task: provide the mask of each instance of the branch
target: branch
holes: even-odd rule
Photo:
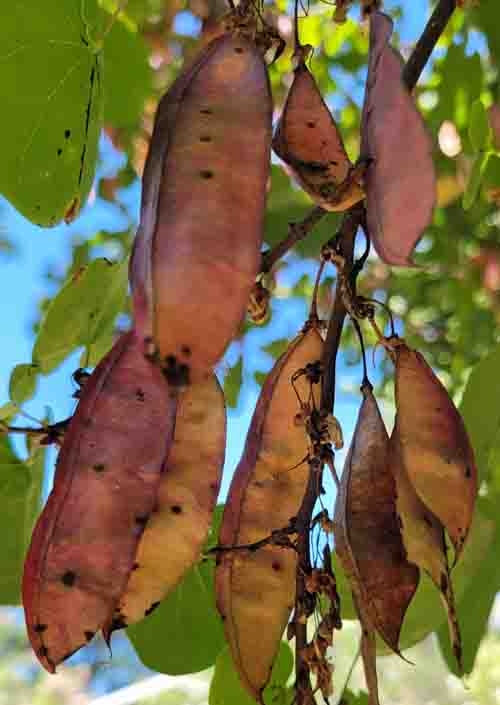
[[[270,272],[275,263],[289,251],[297,243],[306,237],[313,229],[316,225],[328,212],[319,206],[315,206],[301,222],[289,224],[289,233],[287,237],[276,245],[274,248],[264,253],[262,257],[261,273],[265,274]]]
[[[429,20],[413,51],[405,65],[402,74],[402,79],[409,91],[413,90],[435,46],[451,17],[456,6],[456,0],[440,0]]]
[[[55,443],[60,444],[65,431],[72,417],[64,420],[47,426],[43,426],[39,428],[27,427],[18,427],[10,426],[0,421],[0,433],[22,434],[26,436],[37,437],[42,436],[42,444],[48,444]]]

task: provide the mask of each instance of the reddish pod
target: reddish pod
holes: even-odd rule
[[[112,630],[114,625],[120,627],[135,623],[149,614],[170,591],[176,587],[188,569],[198,561],[209,530],[220,483],[225,452],[226,422],[224,396],[216,377],[213,375],[204,382],[190,386],[179,395],[173,444],[163,471],[154,511],[144,531],[135,556],[134,567],[125,590],[118,602],[108,631]]]
[[[109,620],[116,602],[126,586],[133,565],[138,543],[155,505],[163,464],[167,456],[173,435],[176,403],[160,370],[143,356],[143,340],[132,331],[123,335],[94,371],[82,390],[79,404],[66,432],[57,463],[53,489],[34,530],[25,565],[23,580],[23,602],[29,639],[42,665],[50,672],[93,637]]]
[[[412,97],[403,84],[401,78],[402,60],[389,43],[393,24],[389,16],[374,10],[370,15],[370,52],[361,128],[361,155],[370,162],[365,177],[368,228],[375,248],[382,260],[389,264],[407,266],[411,264],[411,255],[424,230],[431,221],[436,193],[436,180],[432,154],[432,143]]]
[[[293,374],[321,358],[323,342],[316,324],[311,324],[292,343],[276,364],[264,383],[247,437],[245,449],[232,481],[220,531],[220,544],[227,547],[252,544],[270,536],[271,532],[288,526],[299,510],[308,481],[308,439],[303,423],[298,423],[306,412],[300,405],[297,395],[310,403],[311,408],[319,403],[319,384],[311,384],[304,375],[295,381],[295,390],[291,380]],[[222,617],[234,664],[244,686],[253,697],[262,703],[262,692],[268,682],[280,641],[294,605],[297,556],[294,548],[266,545],[256,550],[230,550],[221,552],[216,571],[217,606]]]
[[[144,282],[142,299],[135,307],[145,313],[143,330],[151,329],[162,364],[171,383],[195,382],[207,377],[236,333],[245,313],[250,292],[259,268],[270,151],[272,104],[267,69],[260,51],[252,41],[235,33],[221,36],[209,44],[164,105],[164,114],[156,117],[165,126],[157,130],[158,137],[150,151],[145,188],[146,204],[132,269],[132,286],[136,288],[135,281]]]
[[[407,561],[396,509],[396,491],[394,479],[389,466],[389,438],[370,385],[365,385],[362,389],[364,397],[350,449],[345,464],[335,508],[335,549],[349,579],[359,607],[366,616],[366,620],[379,634],[393,651],[399,654],[399,636],[406,611],[418,586],[419,570]]]
[[[294,78],[273,139],[273,150],[290,168],[298,182],[317,204],[329,211],[344,211],[365,197],[362,184],[362,174],[365,167],[353,167],[346,153],[340,133],[311,73],[305,65],[304,56],[307,51],[307,47],[301,47],[298,51],[298,64],[294,72]]]

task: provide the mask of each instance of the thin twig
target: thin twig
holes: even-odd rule
[[[429,20],[413,51],[405,65],[402,74],[402,79],[409,91],[413,90],[434,48],[450,19],[456,6],[456,0],[440,0]]]
[[[301,222],[289,224],[289,233],[287,237],[270,250],[264,253],[262,257],[261,273],[265,274],[271,271],[275,263],[300,241],[305,238],[328,212],[316,205]]]
[[[69,418],[62,421],[49,425],[38,428],[28,427],[22,427],[10,426],[0,421],[0,432],[15,434],[22,434],[26,436],[35,437],[41,436],[47,439],[47,443],[59,443],[71,419]]]

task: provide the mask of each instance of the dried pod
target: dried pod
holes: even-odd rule
[[[364,180],[367,200],[367,220],[370,234],[377,253],[388,264],[405,266],[411,264],[410,255],[432,217],[436,191],[436,180],[432,155],[432,143],[413,99],[401,81],[402,60],[389,43],[393,25],[392,21],[387,15],[375,10],[369,15],[370,27],[370,48],[368,74],[363,110],[361,133],[362,139],[361,156],[370,161]]]
[[[419,576],[418,568],[407,561],[396,510],[396,487],[389,465],[389,438],[370,385],[362,387],[363,400],[352,442],[346,461],[336,502],[334,522],[335,547],[339,558],[350,580],[352,589],[369,622],[394,652],[399,653],[399,636],[406,611],[418,586]]]
[[[181,94],[166,102],[165,132],[169,146],[165,148],[160,137],[152,146],[148,160],[154,164],[147,168],[151,177],[145,185],[152,193],[144,196],[152,205],[146,209],[132,269],[132,284],[135,289],[135,278],[146,282],[143,291],[149,319],[141,328],[152,328],[154,340],[169,381],[175,385],[206,378],[236,333],[245,313],[249,295],[260,265],[260,252],[270,152],[272,105],[267,69],[260,52],[253,42],[237,34],[221,36],[208,45],[182,84]],[[205,336],[200,334],[200,325],[211,332]],[[165,155],[157,160],[156,151]]]
[[[174,588],[189,568],[198,560],[210,527],[213,509],[217,498],[224,461],[226,428],[224,396],[216,377],[213,375],[205,381],[191,386],[179,395],[174,438],[170,453],[163,471],[155,508],[142,536],[135,558],[135,563],[125,591],[118,601],[109,629],[113,629],[113,621],[124,627],[142,619]]]
[[[295,69],[293,82],[273,139],[273,150],[291,169],[296,179],[313,200],[326,210],[333,211],[344,211],[365,197],[362,184],[364,167],[353,167],[346,153],[340,133],[312,75],[307,68],[302,54]]]
[[[299,404],[296,394],[315,403],[319,402],[319,384],[310,383],[305,374],[291,383],[294,373],[321,358],[323,342],[316,325],[312,324],[299,335],[277,362],[263,386],[248,434],[243,455],[234,475],[224,513],[220,534],[220,543],[225,546],[247,545],[268,537],[275,530],[286,527],[299,510],[307,486],[308,472],[308,439],[303,426],[295,424],[294,420]],[[285,628],[294,605],[297,558],[295,549],[269,544],[255,551],[238,550],[222,552],[216,571],[216,588],[218,608],[224,620],[225,630],[236,669],[246,689],[260,702]]]
[[[94,371],[82,390],[79,404],[66,432],[58,460],[52,492],[34,530],[25,565],[23,580],[23,602],[30,641],[42,665],[50,672],[89,640],[109,619],[117,600],[125,588],[141,535],[154,507],[160,479],[160,472],[172,441],[176,403],[160,370],[144,357],[142,338],[131,332],[122,336]]]
[[[395,479],[397,498],[397,512],[401,522],[401,531],[408,560],[427,572],[439,591],[447,611],[450,637],[457,662],[460,668],[462,651],[460,631],[456,612],[455,603],[449,568],[443,527],[440,521],[424,504],[418,496],[406,471],[403,447],[404,440],[401,435],[401,430],[396,423],[390,442],[390,467]]]
[[[421,354],[408,348],[400,340],[394,347],[396,374],[395,384],[396,404],[396,430],[402,461],[408,477],[421,500],[430,509],[447,531],[455,549],[455,561],[460,556],[471,525],[477,492],[477,471],[473,451],[462,419],[446,390]]]

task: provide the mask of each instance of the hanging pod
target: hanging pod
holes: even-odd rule
[[[245,313],[250,292],[259,268],[267,181],[269,175],[272,105],[267,69],[261,52],[252,40],[236,32],[218,37],[209,44],[161,106],[146,168],[140,231],[131,269],[132,288],[136,291],[136,309],[146,321],[141,326],[144,331],[151,331],[160,361],[170,382],[181,385],[207,378],[236,333]]]
[[[305,411],[298,398],[303,399],[311,408],[319,406],[319,384],[311,384],[304,375],[291,384],[293,374],[321,358],[323,343],[317,324],[313,322],[307,325],[277,362],[264,383],[247,437],[244,452],[233,478],[224,512],[219,538],[221,546],[238,546],[251,544],[267,537],[275,530],[286,527],[299,511],[308,481],[308,438],[303,424],[297,423],[297,416],[302,417]],[[260,702],[285,628],[294,605],[297,556],[294,548],[266,545],[256,550],[221,551],[216,570],[216,591],[218,608],[222,617],[234,664],[242,682],[250,694]]]
[[[361,178],[365,167],[353,167],[346,153],[340,133],[311,73],[304,62],[309,47],[300,47],[296,52],[297,62],[292,83],[273,140],[273,150],[290,168],[298,182],[317,204],[329,211],[344,211],[365,197]]]
[[[477,470],[472,447],[462,419],[447,391],[421,354],[409,348],[400,341],[395,345],[393,354],[395,361],[396,428],[400,454],[408,477],[422,502],[431,510],[447,531],[455,550],[455,561],[459,558],[471,525],[477,493]]]
[[[477,490],[477,474],[473,453],[461,418],[447,392],[420,354],[408,348],[402,340],[389,341],[396,368],[396,420],[390,443],[390,465],[396,482],[397,509],[402,525],[402,535],[409,561],[426,571],[440,592],[447,610],[451,641],[458,665],[461,669],[461,639],[450,572],[445,529],[455,549],[455,563],[460,556],[471,524]]]
[[[394,479],[389,466],[389,438],[370,384],[362,386],[363,400],[354,434],[342,475],[340,489],[336,499],[334,523],[335,549],[349,579],[357,602],[370,624],[394,652],[399,653],[399,636],[406,611],[418,586],[419,576],[418,568],[407,561],[396,509],[396,491]]]
[[[116,602],[126,586],[133,565],[138,543],[155,505],[162,466],[170,447],[174,429],[176,402],[160,370],[143,356],[143,338],[132,331],[121,336],[87,381],[82,390],[78,406],[66,432],[57,463],[53,489],[35,527],[25,563],[22,590],[26,622],[30,641],[42,665],[50,672],[93,637],[109,620]]]
[[[209,530],[220,484],[225,451],[226,423],[224,396],[216,377],[212,375],[206,381],[190,386],[179,395],[173,444],[163,471],[155,506],[140,541],[126,589],[116,605],[112,619],[106,630],[107,638],[114,628],[120,628],[136,622],[147,616],[180,581],[185,573],[198,561]]]
[[[367,220],[370,235],[378,255],[388,264],[404,266],[411,265],[411,255],[424,230],[431,221],[436,193],[436,178],[432,155],[432,143],[414,101],[401,80],[402,60],[389,43],[392,32],[393,22],[387,15],[375,10],[369,15],[370,29],[369,63],[361,125],[361,156],[369,162],[365,177]]]

